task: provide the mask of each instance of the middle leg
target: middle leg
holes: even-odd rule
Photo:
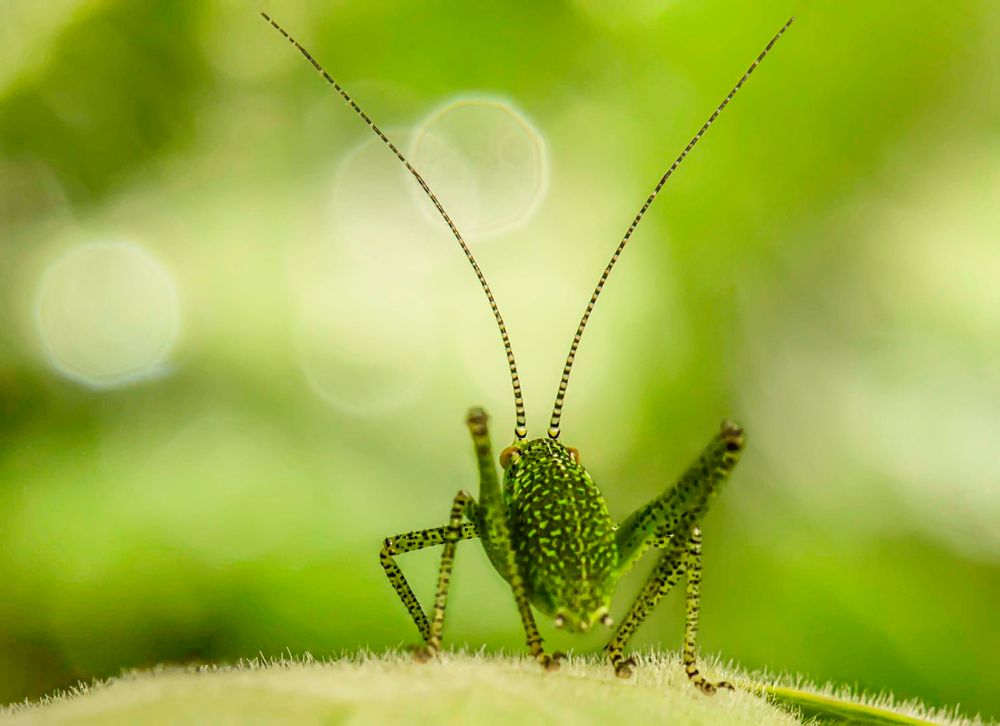
[[[449,518],[449,524],[445,529],[441,560],[434,604],[425,647],[418,652],[418,658],[428,658],[434,656],[440,649],[447,598],[457,544],[462,538],[462,518],[475,503],[469,492],[460,491],[454,499]]]
[[[425,643],[424,647],[417,650],[418,657],[429,657],[440,648],[445,608],[457,542],[464,539],[472,539],[479,535],[474,523],[461,523],[462,517],[474,503],[470,495],[461,491],[455,498],[447,526],[407,533],[385,539],[380,553],[380,563],[398,596],[409,612]],[[434,603],[430,619],[425,612],[395,559],[397,555],[435,545],[444,545]]]

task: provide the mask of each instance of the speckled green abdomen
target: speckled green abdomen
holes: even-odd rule
[[[551,439],[538,439],[516,446],[520,453],[512,456],[506,471],[504,493],[509,509],[509,516],[516,556],[532,603],[541,611],[558,618],[573,630],[586,630],[608,612],[614,588],[617,557],[613,523],[602,495],[585,469],[579,464],[573,451]]]

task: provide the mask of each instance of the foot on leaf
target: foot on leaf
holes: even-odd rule
[[[692,679],[694,685],[707,695],[713,695],[719,690],[735,690],[733,685],[726,681],[721,681],[714,683],[712,683],[700,677],[697,679]]]
[[[426,663],[433,659],[437,653],[437,649],[425,644],[423,645],[418,645],[410,646],[414,661],[420,663]]]
[[[561,663],[566,659],[566,655],[561,652],[555,652],[550,655],[544,654],[538,660],[545,670],[551,672],[559,670]]]
[[[620,678],[626,679],[632,677],[635,668],[637,664],[633,657],[629,657],[615,666],[615,674]]]

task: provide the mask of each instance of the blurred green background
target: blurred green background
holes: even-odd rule
[[[542,435],[571,334],[603,265],[653,183],[789,14],[798,21],[659,198],[609,282],[582,344],[564,413],[563,442],[576,446],[619,519],[662,490],[694,457],[726,415],[745,424],[750,448],[706,522],[702,646],[751,668],[766,668],[998,715],[1000,563],[1000,284],[1000,93],[1000,11],[994,2],[728,2],[569,0],[548,3],[274,2],[266,8],[304,43],[414,157],[466,232],[506,317],[522,373],[532,435]],[[414,642],[417,634],[376,562],[383,536],[444,523],[453,493],[476,483],[463,412],[476,403],[493,413],[495,447],[507,445],[514,422],[504,357],[488,307],[462,255],[384,148],[247,2],[106,2],[5,0],[0,53],[0,703],[133,667],[307,651],[319,656]],[[445,635],[452,644],[521,649],[523,638],[511,596],[474,543],[460,549]],[[675,593],[638,633],[637,646],[677,648],[682,632],[682,600]],[[403,559],[420,595],[431,592],[437,551]],[[606,634],[573,638],[544,627],[555,646],[594,652]],[[623,582],[615,615],[623,613],[649,564]]]

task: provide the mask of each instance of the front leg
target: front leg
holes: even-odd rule
[[[471,434],[480,472],[480,501],[477,510],[477,524],[485,547],[491,560],[511,587],[526,636],[526,643],[533,657],[547,670],[557,670],[564,655],[560,653],[549,655],[545,653],[543,642],[532,613],[526,586],[516,559],[508,521],[508,510],[501,494],[489,438],[486,413],[480,408],[473,408],[468,412],[467,423]]]

